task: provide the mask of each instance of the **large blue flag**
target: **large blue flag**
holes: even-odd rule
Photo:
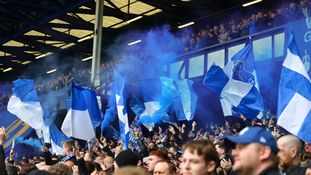
[[[165,77],[159,77],[161,78],[148,79],[140,81],[140,88],[143,99],[143,102],[137,98],[133,97],[130,104],[131,108],[139,118],[137,122],[140,125],[144,125],[150,132],[155,125],[164,122],[176,122],[174,121],[168,121],[172,118],[167,117],[167,112],[170,106],[178,95],[175,88],[173,79]]]
[[[89,101],[89,99],[85,99],[84,94],[83,96],[83,92],[86,89],[82,87],[74,84],[72,85],[71,98],[71,106],[63,122],[61,129],[65,135],[69,136],[67,137],[72,137],[84,140],[89,140],[95,137],[95,133],[93,127],[91,119],[90,110],[89,112],[88,107],[87,103],[91,103],[93,102],[97,104],[97,100],[93,101]]]
[[[291,133],[297,136],[301,139],[310,143],[311,143],[311,83],[310,78],[299,56],[297,47],[293,36],[290,32],[289,38],[289,42],[287,50],[287,55],[283,63],[281,75],[279,88],[278,103],[278,125],[279,125]]]
[[[259,113],[263,110],[263,101],[261,96],[255,86],[251,85],[251,84],[229,78],[227,74],[218,66],[212,65],[206,74],[203,83],[203,85],[211,90],[219,96],[220,96],[220,100],[223,110],[224,116],[232,116],[233,112],[237,113],[242,114],[248,118],[252,119],[256,118]]]
[[[128,150],[129,136],[130,132],[129,131],[129,124],[128,115],[126,107],[126,101],[124,89],[125,85],[125,81],[122,77],[119,72],[115,71],[115,75],[114,88],[116,101],[118,117],[119,120],[120,134],[122,142],[126,150],[127,148]]]
[[[101,115],[100,108],[99,106],[97,97],[95,91],[87,88],[80,87],[84,89],[82,92],[84,99],[85,100],[88,111],[90,114],[91,119],[93,127],[95,128],[99,126],[101,122]],[[65,105],[68,111],[70,110],[71,102],[71,98],[66,98],[65,101]]]
[[[63,155],[62,144],[63,141],[70,140],[70,138],[68,137],[60,131],[54,123],[52,123],[49,127],[50,136],[51,140],[52,152],[57,154],[59,155]]]
[[[175,83],[177,90],[178,94],[178,98],[175,99],[174,103],[174,107],[176,114],[177,119],[180,121],[185,120],[189,121],[192,120],[195,113],[196,106],[197,100],[198,97],[193,89],[192,84],[193,86],[193,81],[185,79],[183,80],[179,80],[175,81]]]
[[[27,124],[31,127],[35,129],[40,130],[44,127],[43,114],[44,114],[35,89],[33,80],[27,80],[19,79],[13,82],[13,94],[10,99],[7,106],[8,111],[16,116]]]

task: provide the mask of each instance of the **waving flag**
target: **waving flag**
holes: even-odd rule
[[[53,153],[57,153],[59,155],[63,155],[62,144],[63,141],[70,140],[70,138],[69,138],[64,134],[60,131],[54,123],[52,123],[49,127],[51,141],[52,151]]]
[[[188,120],[188,121],[192,120],[195,112],[196,107],[197,99],[198,98],[192,87],[193,83],[191,80],[183,79],[185,80],[181,80],[175,81],[176,83],[177,92],[179,93],[177,98],[174,103],[174,108],[176,112],[177,118],[179,120]]]
[[[262,98],[257,89],[251,84],[239,81],[229,78],[227,74],[218,66],[212,65],[209,70],[206,74],[203,82],[204,86],[208,88],[218,95],[220,96],[220,100],[223,110],[224,116],[232,115],[232,112],[244,114],[243,115],[250,119],[256,118],[259,113],[263,110],[263,103]]]
[[[92,103],[92,101],[87,101],[90,99],[85,99],[83,92],[86,89],[82,87],[74,84],[72,85],[71,106],[63,122],[61,129],[66,136],[70,137],[79,138],[77,139],[87,140],[91,139],[95,137],[95,133],[93,127],[91,119],[90,111],[88,110],[87,103]],[[96,98],[95,101],[97,103]]]
[[[125,81],[121,76],[119,72],[115,71],[115,80],[114,87],[116,100],[117,110],[119,120],[120,134],[122,142],[126,150],[127,148],[128,150],[129,136],[130,132],[129,131],[129,126],[128,115],[126,107],[126,100],[124,91]]]
[[[164,122],[176,122],[174,121],[170,121],[171,117],[167,117],[167,112],[174,99],[178,96],[177,90],[175,85],[173,79],[166,77],[159,77],[161,78],[148,79],[140,81],[140,88],[143,99],[142,101],[137,98],[133,97],[130,104],[131,108],[139,118],[137,122],[138,124],[143,125],[150,131],[152,130],[155,125]]]
[[[43,110],[38,99],[38,97],[35,89],[33,80],[26,80],[20,79],[13,82],[13,94],[10,99],[7,106],[8,111],[16,116],[27,124],[31,127],[35,129],[40,130],[42,129],[44,125],[43,116]]]
[[[283,63],[281,75],[279,88],[278,103],[278,119],[277,123],[282,127],[291,133],[297,136],[301,139],[310,143],[311,143],[311,83],[310,78],[298,54],[298,50],[296,45],[295,40],[292,34],[290,34],[289,42],[287,50],[287,55]]]

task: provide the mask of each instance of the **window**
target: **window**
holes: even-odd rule
[[[170,77],[175,78],[173,79],[178,79],[179,76],[178,75],[179,70],[180,70],[182,65],[184,61],[182,60],[183,61],[179,61],[171,64],[170,67]],[[185,77],[185,70],[184,67],[180,75],[181,79],[184,79]]]
[[[222,68],[224,67],[225,61],[225,50],[223,49],[221,50],[219,50],[214,52],[208,53],[208,58],[207,71],[211,66],[211,65],[215,64],[221,67]]]
[[[274,56],[275,58],[280,57],[282,57],[284,54],[284,41],[285,43],[284,39],[285,41],[284,33],[281,33],[274,36]]]
[[[245,47],[245,43],[241,44],[231,47],[228,48],[228,61],[230,61],[233,56],[239,51]]]
[[[194,57],[189,59],[189,78],[193,78],[195,77],[202,76],[204,73],[204,55],[199,55],[201,56]]]
[[[254,60],[257,61],[269,59],[273,58],[272,57],[272,36],[256,40],[253,41],[253,46]]]

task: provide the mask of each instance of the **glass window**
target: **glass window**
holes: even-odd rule
[[[233,56],[239,51],[244,48],[245,44],[244,42],[243,44],[241,44],[231,47],[228,48],[228,61],[230,61]]]
[[[202,76],[204,73],[204,55],[199,55],[201,56],[197,56],[189,59],[189,78],[193,78],[195,77]]]
[[[284,55],[284,44],[285,40],[284,33],[281,33],[274,36],[274,56],[275,58],[280,57]]]
[[[253,46],[254,60],[257,61],[269,59],[273,58],[272,57],[272,36],[256,40],[253,41]]]
[[[222,68],[224,67],[225,61],[225,50],[223,49],[221,50],[219,50],[214,52],[208,53],[208,57],[206,58],[208,58],[207,71],[211,66],[211,65],[215,64],[221,67]]]
[[[178,79],[178,73],[181,68],[182,64],[183,64],[184,60],[180,61],[179,61],[171,64],[170,67],[170,77],[177,79]],[[184,67],[180,75],[182,80],[183,79],[185,78],[185,70]]]

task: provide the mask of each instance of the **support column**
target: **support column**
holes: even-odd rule
[[[95,87],[100,86],[100,66],[101,54],[102,36],[103,16],[104,0],[96,0],[96,6],[95,21],[94,32],[93,47],[92,58],[91,77],[91,81],[93,86]]]

